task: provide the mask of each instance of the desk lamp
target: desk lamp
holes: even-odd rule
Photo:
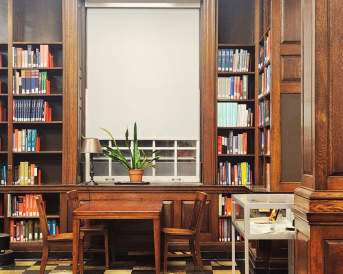
[[[97,185],[97,184],[93,179],[94,175],[93,166],[93,153],[103,153],[99,140],[95,138],[85,138],[81,149],[81,153],[90,153],[90,177],[91,177],[90,181],[85,184],[88,185]]]

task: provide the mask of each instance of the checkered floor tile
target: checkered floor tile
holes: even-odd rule
[[[103,262],[95,261],[85,261],[84,270],[84,274],[155,274],[154,257],[151,256],[143,259],[135,260],[128,258],[124,260],[121,258],[114,262],[112,262],[109,268],[105,267]],[[214,259],[203,259],[204,270],[202,271],[195,267],[192,260],[176,260],[168,259],[168,274],[228,274],[232,273],[232,263],[231,261],[218,258],[218,260]],[[15,266],[9,267],[0,267],[0,274],[35,274],[39,273],[40,261],[28,260],[15,260]],[[58,265],[50,265],[48,264],[45,270],[45,274],[51,273],[52,274],[57,274],[72,273],[72,265],[62,263]],[[243,270],[244,266],[242,262],[238,262],[235,274],[244,274]]]

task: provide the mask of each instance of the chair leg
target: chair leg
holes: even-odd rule
[[[79,260],[80,270],[80,274],[83,274],[84,272],[84,249],[83,251],[84,247],[84,243],[83,239],[80,239],[79,246]]]
[[[108,231],[105,231],[104,236],[105,253],[105,257],[106,267],[107,269],[109,266],[109,246],[108,241],[109,243],[108,235]]]
[[[39,274],[44,274],[45,269],[47,262],[48,258],[49,250],[50,249],[48,245],[43,245],[43,249],[42,256],[41,264]]]
[[[167,235],[164,235],[164,253],[163,251],[164,257],[164,273],[167,273],[167,266],[168,250],[168,239]]]
[[[196,252],[194,243],[194,239],[189,239],[189,244],[192,255],[194,266],[197,266],[198,265],[196,256]]]
[[[197,236],[194,241],[195,243],[196,255],[198,262],[198,264],[201,270],[203,270],[203,265],[201,256],[201,252],[200,248],[199,239]]]

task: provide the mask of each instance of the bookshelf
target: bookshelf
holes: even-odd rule
[[[73,74],[77,71],[77,43],[73,41],[77,28],[76,1],[52,0],[30,0],[26,1],[14,0],[0,0],[0,53],[1,57],[0,74],[1,89],[0,96],[0,162],[1,172],[6,167],[6,172],[0,173],[3,182],[6,174],[6,183],[1,183],[0,205],[2,210],[0,216],[0,232],[10,233],[10,224],[19,222],[25,225],[29,220],[38,221],[38,216],[23,216],[13,215],[12,209],[15,203],[13,197],[25,197],[29,195],[42,194],[45,201],[48,218],[55,220],[60,232],[67,232],[67,213],[60,217],[60,212],[66,211],[66,198],[63,193],[63,185],[75,184],[76,165],[70,163],[77,163],[77,133],[68,139],[68,132],[73,132],[77,123],[77,107],[75,97],[77,93],[77,77]],[[11,242],[11,249],[16,250],[41,250],[41,246],[34,241]],[[6,108],[6,116],[3,120],[2,108]],[[22,175],[25,180],[19,180]],[[20,170],[27,170],[22,174]]]

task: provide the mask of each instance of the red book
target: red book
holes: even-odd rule
[[[11,242],[15,241],[14,238],[14,227],[15,227],[14,223],[14,219],[10,219],[10,240]]]
[[[243,132],[243,154],[247,154],[247,132]]]
[[[2,55],[0,53],[0,67],[2,67]]]
[[[39,168],[38,173],[38,185],[41,185],[41,171]]]
[[[60,226],[56,225],[56,234],[59,234],[59,227]]]
[[[14,136],[15,140],[15,144],[14,151],[17,152],[18,152],[18,134],[19,130],[17,129],[15,129],[15,133]]]
[[[228,216],[232,216],[232,203],[231,205],[232,201],[230,196],[230,198],[228,197],[226,197],[227,214]]]
[[[46,94],[50,94],[50,82],[47,78],[46,83]]]
[[[44,58],[43,60],[44,56],[44,46],[42,45],[40,45],[40,62],[39,67],[43,67],[44,63]]]
[[[218,154],[222,154],[222,136],[218,136]]]
[[[27,195],[23,196],[23,216],[26,216],[26,203],[27,197],[25,196]]]
[[[47,45],[43,45],[44,50],[43,55],[43,62],[44,60],[43,66],[45,67],[49,67],[49,46]]]
[[[33,216],[37,216],[37,204],[35,199],[35,195],[33,193],[32,197],[33,195],[33,201],[32,214]]]
[[[40,138],[38,135],[36,138],[36,151],[40,151]],[[34,164],[33,165],[34,167]]]

